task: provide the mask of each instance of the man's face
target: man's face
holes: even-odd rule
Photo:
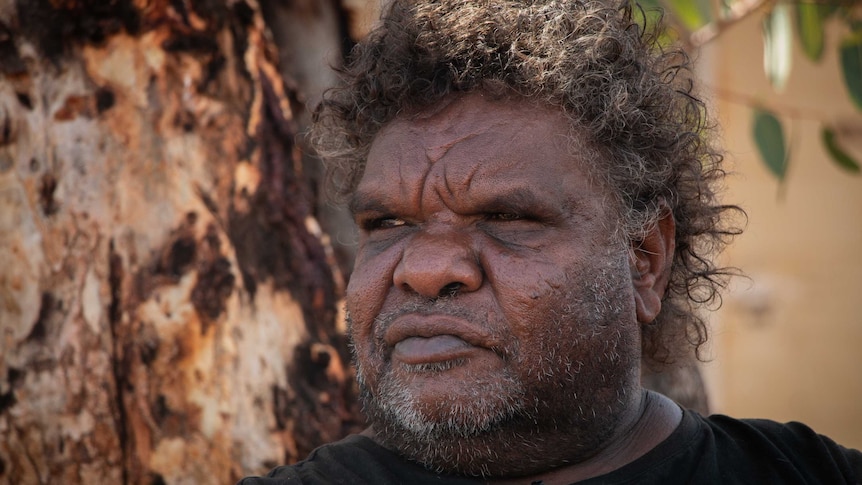
[[[564,116],[553,109],[523,100],[490,100],[477,93],[448,100],[442,108],[392,120],[375,138],[352,205],[361,235],[355,268],[347,292],[351,336],[365,406],[378,440],[413,459],[442,470],[495,475],[525,473],[563,460],[589,456],[611,437],[620,420],[632,413],[638,387],[639,329],[636,320],[628,247],[613,238],[616,219],[607,189],[592,182],[586,175],[593,151],[578,150]]]

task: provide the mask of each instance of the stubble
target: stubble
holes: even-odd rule
[[[368,369],[356,359],[362,404],[380,443],[410,459],[437,471],[480,476],[518,475],[584,460],[599,450],[614,433],[635,389],[639,343],[620,329],[630,308],[621,302],[628,269],[625,261],[608,256],[596,259],[604,263],[582,270],[577,277],[569,277],[565,288],[544,296],[560,303],[546,312],[544,324],[536,325],[529,349],[513,338],[506,346],[495,350],[507,364],[500,373],[473,377],[468,393],[428,404],[414,395],[401,374],[392,373],[389,361]],[[419,302],[389,314],[380,314],[374,324],[385,329],[391,321],[406,312],[443,313],[468,318],[469,311],[458,308],[456,297]],[[416,373],[443,373],[460,362],[454,361],[411,370]],[[367,384],[368,372],[374,372],[376,386],[373,394]]]

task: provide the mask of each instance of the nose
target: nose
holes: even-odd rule
[[[447,232],[443,234],[432,234],[422,232],[415,235],[405,249],[401,259],[394,271],[393,285],[429,298],[434,298],[464,292],[476,291],[483,283],[483,271],[475,256],[473,249],[468,237]]]

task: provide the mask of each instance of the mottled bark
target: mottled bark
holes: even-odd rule
[[[224,483],[303,456],[318,443],[336,438],[359,426],[342,329],[337,327],[336,309],[340,290],[333,257],[313,216],[314,200],[295,146],[297,97],[278,72],[277,58],[256,3],[249,1],[22,1],[0,5],[0,322],[0,483]]]
[[[348,18],[365,18],[369,15],[359,15],[340,9],[338,0],[262,0],[261,7],[279,53],[279,64],[282,75],[296,83],[299,101],[305,108],[297,111],[296,122],[300,134],[305,133],[310,126],[313,109],[320,101],[324,91],[338,81],[334,68],[340,67],[344,55],[352,46]],[[329,238],[342,274],[348,277],[352,267],[358,237],[351,217],[343,204],[337,204],[326,194],[323,165],[309,150],[303,150],[302,155],[304,173],[314,198],[316,214],[325,233]],[[375,2],[363,2],[364,8],[370,9]]]

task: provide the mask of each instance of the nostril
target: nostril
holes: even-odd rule
[[[442,297],[448,296],[453,298],[459,291],[462,288],[463,284],[458,282],[453,282],[444,286],[440,291],[439,296]]]

